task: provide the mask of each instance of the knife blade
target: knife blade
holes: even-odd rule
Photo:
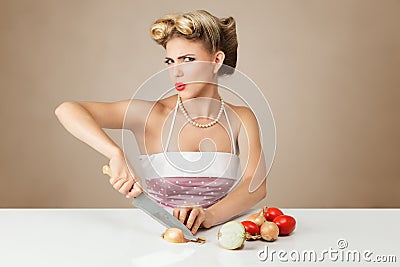
[[[175,217],[159,205],[149,198],[145,192],[143,192],[132,200],[132,204],[143,211],[161,224],[168,228],[176,228],[181,229],[183,233],[185,238],[189,240],[196,241],[197,239],[185,225]],[[102,167],[103,174],[108,174],[111,178],[111,171],[110,166],[107,164]]]
[[[175,217],[148,197],[145,192],[143,192],[131,201],[137,207],[142,210],[154,219],[163,225],[168,228],[177,228],[183,231],[185,238],[194,241],[198,240],[185,225]]]

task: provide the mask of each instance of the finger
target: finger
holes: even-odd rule
[[[128,198],[134,198],[141,194],[143,190],[142,189],[139,183],[137,182],[136,181],[133,185],[132,189],[130,191],[126,196]]]
[[[133,186],[127,195],[128,198],[134,198],[138,196],[142,193],[142,189],[137,182],[133,184]]]
[[[193,226],[191,230],[193,234],[196,234],[200,226],[205,219],[205,217],[204,213],[200,213],[197,217],[195,222],[194,222]]]
[[[111,185],[113,185],[121,178],[117,177],[110,177],[109,181]]]
[[[179,217],[178,217],[181,222],[184,223],[188,212],[186,208],[181,208],[179,212]]]
[[[173,211],[173,216],[179,219],[179,209],[177,208],[176,207]]]
[[[122,186],[127,180],[125,179],[121,179],[117,180],[113,185],[113,188],[117,190],[119,190]]]
[[[113,185],[121,179],[124,179],[120,176],[112,176],[114,177],[110,177],[109,180],[110,184],[112,184]]]
[[[187,222],[186,226],[190,229],[192,228],[193,224],[194,223],[196,219],[199,214],[199,210],[197,209],[192,209],[190,212]]]
[[[123,184],[119,190],[119,192],[123,194],[127,194],[133,186],[133,185],[135,182],[133,179],[129,179],[128,181]]]

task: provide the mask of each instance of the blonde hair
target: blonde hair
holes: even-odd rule
[[[237,49],[238,45],[236,31],[236,24],[234,18],[230,17],[226,18],[218,18],[212,15],[208,12],[204,10],[199,10],[182,14],[170,14],[156,20],[152,25],[150,29],[150,32],[152,39],[165,48],[168,41],[174,37],[182,37],[191,40],[198,40],[202,41],[204,46],[211,54],[221,50],[225,55],[224,64],[232,68],[220,68],[220,74],[232,74],[236,66],[237,56]]]

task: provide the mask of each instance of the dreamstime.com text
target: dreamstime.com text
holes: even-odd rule
[[[259,260],[263,262],[322,262],[326,261],[337,262],[362,262],[393,263],[397,262],[397,255],[376,255],[370,250],[365,250],[361,251],[348,249],[348,242],[344,239],[339,239],[337,242],[337,249],[335,248],[329,247],[329,249],[322,250],[318,252],[314,250],[293,250],[289,251],[281,250],[270,250],[266,244],[263,250],[259,250],[257,254]]]

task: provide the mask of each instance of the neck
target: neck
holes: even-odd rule
[[[199,94],[194,97],[189,98],[185,98],[181,96],[181,100],[183,103],[185,108],[191,117],[194,119],[198,117],[212,118],[216,118],[221,106],[220,97],[219,99],[218,89],[217,85],[211,85],[206,86],[202,89],[200,94]]]

